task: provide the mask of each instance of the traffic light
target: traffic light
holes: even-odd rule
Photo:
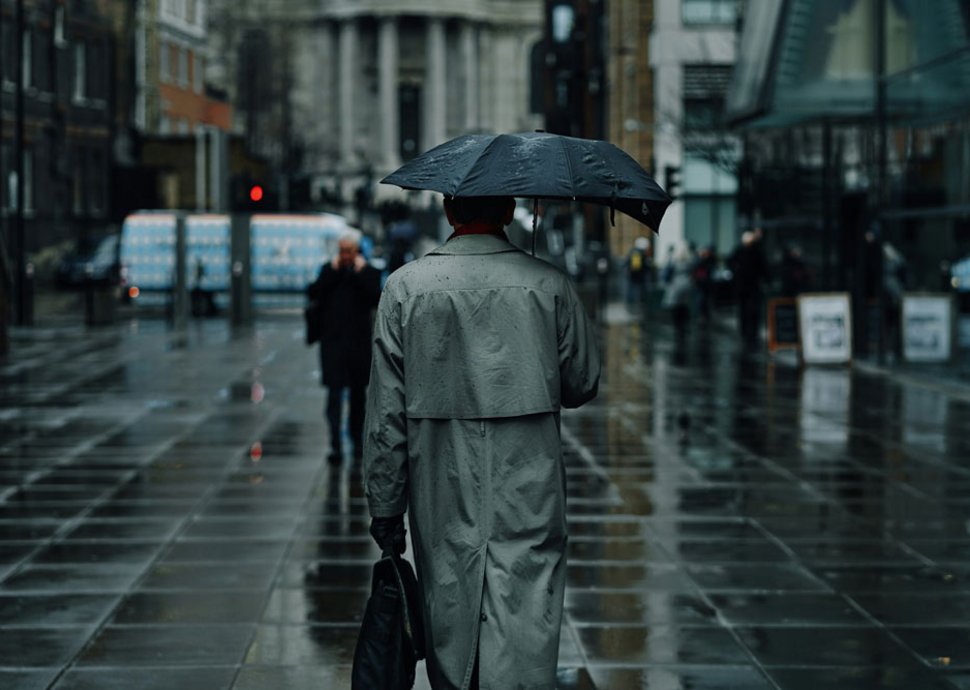
[[[667,194],[672,198],[676,198],[680,195],[681,179],[681,167],[667,164],[664,169],[664,176],[665,180],[664,187]]]
[[[231,204],[232,211],[246,213],[277,212],[278,199],[274,189],[263,180],[247,174],[241,174],[233,177],[232,181]]]

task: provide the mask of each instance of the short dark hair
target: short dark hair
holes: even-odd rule
[[[504,224],[505,214],[509,203],[514,202],[514,198],[509,196],[456,197],[447,197],[443,200],[445,205],[455,221],[461,224],[465,224],[477,221],[482,221],[490,223]]]

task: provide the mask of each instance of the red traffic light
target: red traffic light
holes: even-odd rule
[[[257,184],[252,186],[249,191],[249,197],[252,202],[258,202],[262,200],[264,196],[264,191],[262,186]]]

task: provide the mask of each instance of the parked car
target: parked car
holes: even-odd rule
[[[77,289],[95,286],[105,287],[122,284],[123,275],[119,254],[119,234],[112,234],[103,238],[90,251],[74,251],[65,256],[55,270],[54,279],[57,286],[64,289]]]

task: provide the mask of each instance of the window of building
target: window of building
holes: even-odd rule
[[[170,59],[170,46],[165,40],[159,40],[159,78],[162,83],[169,82],[171,78]]]
[[[6,212],[15,210],[16,188],[16,183],[15,174],[12,168],[12,150],[9,145],[5,144],[0,145],[0,178],[3,182],[3,208]]]
[[[31,213],[35,210],[34,197],[34,155],[32,149],[26,148],[23,152],[23,173],[24,181],[23,200],[25,213]]]
[[[56,47],[62,48],[67,45],[65,26],[65,7],[62,5],[58,5],[55,9],[54,32],[54,43]]]
[[[83,215],[85,210],[84,185],[84,150],[80,146],[76,146],[71,149],[71,210],[75,216]]]
[[[83,101],[87,95],[87,54],[86,45],[82,42],[75,43],[74,56],[74,89],[73,98],[76,102]]]
[[[23,33],[23,47],[22,77],[24,87],[28,88],[33,85],[31,78],[32,74],[32,33],[30,29],[25,29]]]
[[[100,148],[95,147],[89,150],[88,161],[90,200],[90,209],[92,214],[98,215],[104,212],[106,205],[106,186],[107,172],[104,168],[105,156]]]
[[[0,34],[2,34],[2,74],[4,82],[11,83],[15,81],[16,50],[14,29],[9,22],[3,22],[0,28]]]
[[[737,18],[737,8],[738,0],[682,0],[682,20],[684,24],[734,24]]]
[[[172,125],[171,120],[168,115],[164,114],[160,116],[159,127],[159,134],[170,134],[172,129]]]
[[[31,62],[31,85],[42,92],[49,92],[51,88],[50,57],[50,50],[51,42],[50,35],[41,31],[32,34],[32,40],[33,54]]]
[[[683,129],[685,133],[701,133],[723,128],[725,101],[730,84],[732,67],[728,65],[685,65],[683,75]]]
[[[192,24],[196,23],[197,19],[196,12],[197,14],[197,5],[196,0],[186,0],[186,19],[188,23]]]
[[[193,56],[192,70],[193,74],[194,91],[200,95],[203,91],[204,64],[202,56],[196,52]]]
[[[190,82],[189,70],[190,52],[187,48],[177,47],[178,65],[178,84],[183,87],[188,87]]]

